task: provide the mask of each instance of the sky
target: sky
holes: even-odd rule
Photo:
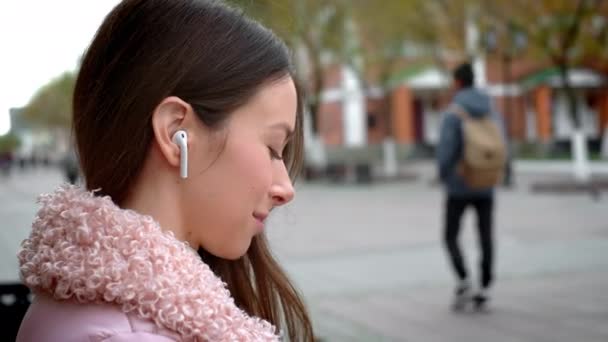
[[[0,135],[6,134],[9,128],[9,108],[25,106],[39,88],[64,72],[75,69],[78,60],[90,42],[104,18],[119,1],[115,0],[3,0],[0,4]]]

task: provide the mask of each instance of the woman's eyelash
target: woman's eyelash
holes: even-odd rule
[[[282,156],[272,148],[270,146],[269,148],[270,154],[272,159],[279,160],[283,160]]]

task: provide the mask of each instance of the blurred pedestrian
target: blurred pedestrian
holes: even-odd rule
[[[210,0],[124,0],[107,16],[82,60],[74,92],[74,131],[85,187],[64,186],[40,198],[41,207],[30,235],[23,243],[19,255],[21,279],[36,295],[25,317],[16,341],[280,341],[312,341],[312,327],[302,300],[271,253],[265,236],[265,220],[271,211],[293,200],[292,178],[302,161],[302,103],[295,85],[289,53],[284,43],[267,29],[222,2]]]
[[[452,103],[446,111],[441,125],[440,138],[437,154],[439,174],[446,193],[444,213],[444,242],[458,281],[455,291],[453,306],[455,310],[462,310],[468,302],[472,302],[478,308],[484,308],[490,297],[490,289],[494,276],[493,264],[494,260],[493,225],[495,197],[494,188],[501,180],[506,158],[506,149],[502,121],[498,113],[492,110],[489,96],[474,87],[474,73],[470,64],[466,63],[456,68],[453,74],[453,85],[455,93]],[[474,291],[458,240],[463,214],[468,207],[473,207],[477,215],[477,223],[479,242],[481,252],[479,288]]]
[[[12,168],[13,160],[13,156],[12,152],[8,151],[4,151],[6,152],[0,152],[0,172],[4,177],[8,177]]]
[[[65,179],[71,184],[75,184],[79,179],[80,175],[78,159],[76,152],[74,147],[71,147],[66,153],[61,163],[61,167],[63,171]]]

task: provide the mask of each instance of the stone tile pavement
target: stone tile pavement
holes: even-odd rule
[[[468,313],[454,314],[449,309],[453,282],[440,241],[440,232],[443,197],[439,187],[432,185],[432,168],[427,164],[411,166],[422,175],[414,182],[396,182],[362,187],[300,183],[295,201],[272,217],[268,233],[274,250],[304,295],[312,313],[317,334],[327,341],[608,341],[608,253],[608,196],[596,201],[586,194],[552,195],[532,194],[527,185],[544,174],[518,174],[518,186],[512,190],[500,190],[498,194],[496,224],[497,258],[497,282],[493,292],[492,312],[487,314]],[[40,169],[16,174],[7,180],[0,179],[0,265],[0,281],[16,280],[16,253],[20,241],[26,236],[36,209],[34,199],[38,193],[51,190],[63,180],[57,171]],[[477,257],[473,215],[467,213],[462,239],[470,266],[474,272]]]

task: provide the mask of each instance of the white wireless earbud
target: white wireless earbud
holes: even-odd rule
[[[180,176],[184,179],[188,177],[188,147],[187,143],[188,141],[187,136],[187,132],[183,130],[178,130],[173,136],[172,141],[179,146],[180,150]]]

